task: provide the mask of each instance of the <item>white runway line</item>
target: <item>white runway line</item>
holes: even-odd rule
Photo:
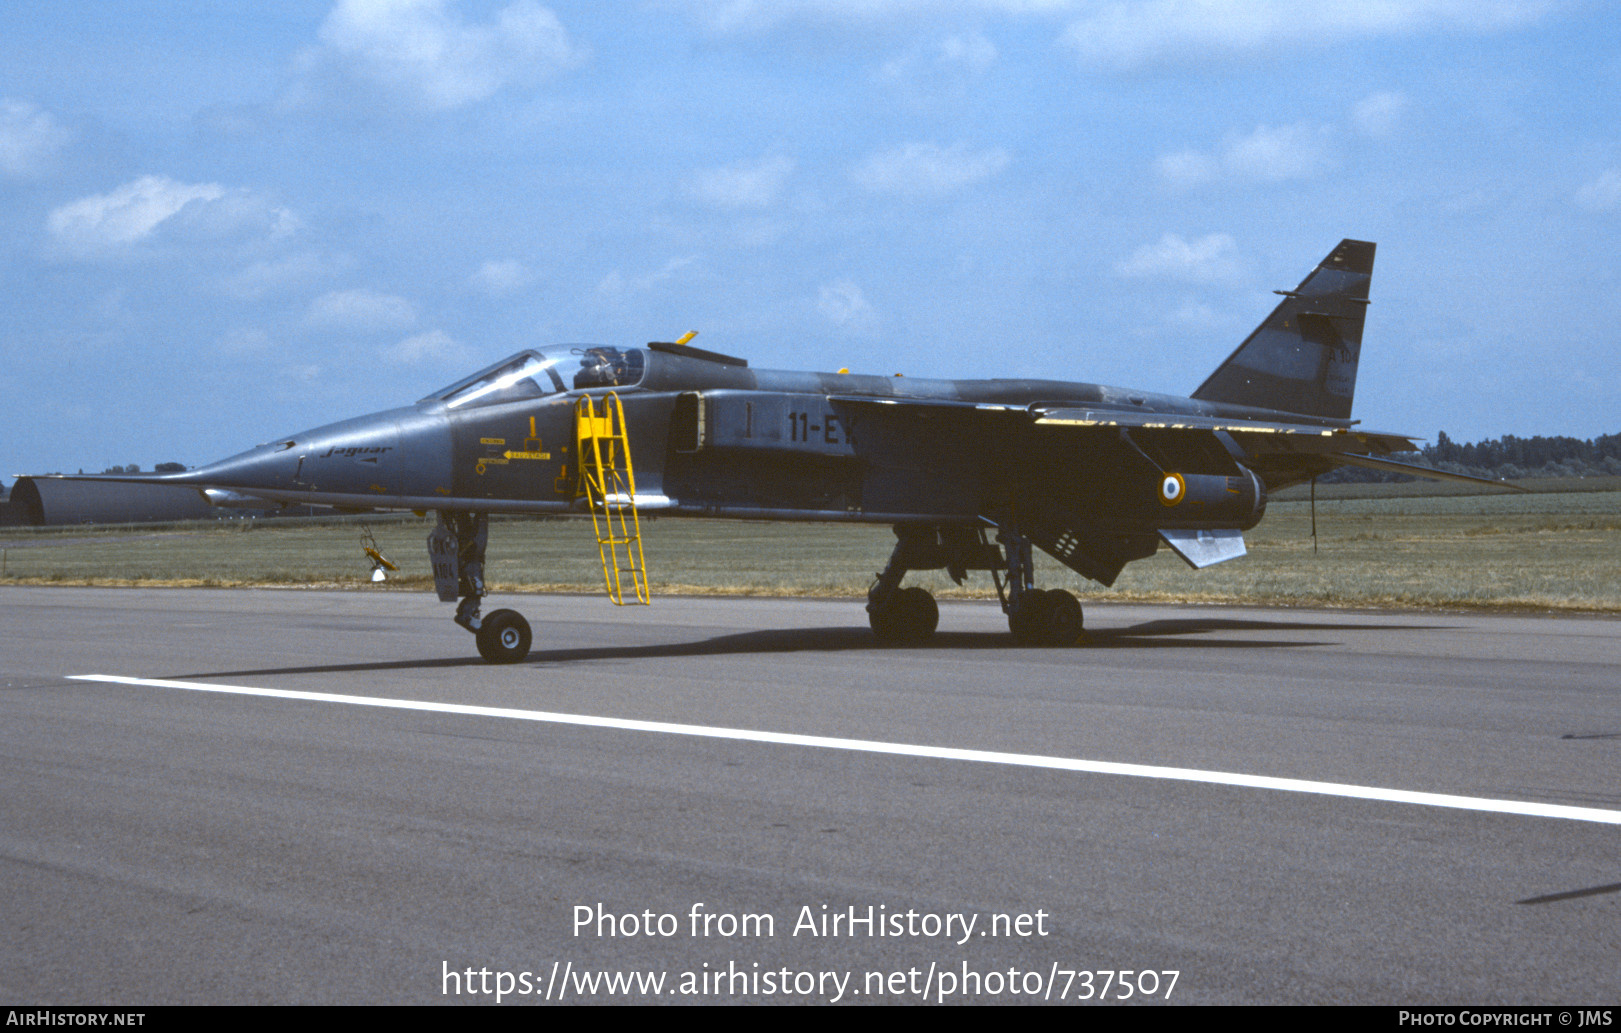
[[[830,737],[448,703],[100,675],[69,676],[74,680],[475,716],[676,735],[1026,767],[1253,788],[1467,810],[1621,825],[1621,811],[1564,805],[1452,795],[1245,774],[1023,754]]]

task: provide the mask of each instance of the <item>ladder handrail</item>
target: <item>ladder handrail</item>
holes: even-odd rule
[[[640,534],[633,468],[622,404],[616,393],[608,392],[603,398],[602,416],[598,416],[592,396],[580,397],[575,406],[580,492],[586,499],[591,513],[609,599],[617,605],[625,605],[620,574],[629,573],[637,602],[651,604]]]

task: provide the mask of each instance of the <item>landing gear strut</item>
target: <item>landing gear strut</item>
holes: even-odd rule
[[[1006,557],[1006,582],[992,571],[1014,640],[1026,645],[1057,646],[1071,645],[1079,639],[1083,630],[1083,613],[1078,599],[1071,593],[1061,589],[1041,590],[1034,587],[1033,552],[1030,540],[1011,531],[1000,531],[996,537]]]
[[[527,657],[532,641],[532,633],[528,622],[514,610],[501,609],[481,617],[480,609],[486,590],[483,574],[488,532],[488,514],[460,511],[440,511],[438,525],[429,537],[428,544],[439,598],[444,602],[459,601],[454,621],[474,635],[480,655],[490,663],[516,663]]]

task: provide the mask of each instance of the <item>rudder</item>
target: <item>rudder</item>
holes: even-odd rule
[[[1346,238],[1292,291],[1278,291],[1286,298],[1190,397],[1200,400],[1276,410],[1344,421],[1350,417],[1376,244]]]

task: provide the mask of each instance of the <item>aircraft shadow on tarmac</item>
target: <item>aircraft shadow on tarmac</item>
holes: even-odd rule
[[[1621,893],[1621,883],[1614,883],[1586,888],[1547,894],[1516,901],[1518,905],[1531,905],[1549,903],[1585,897]]]
[[[1016,649],[1005,632],[940,632],[922,646],[880,644],[866,627],[759,630],[719,636],[699,641],[557,649],[535,649],[518,666],[539,667],[568,663],[744,654],[863,651]],[[1421,626],[1401,624],[1349,624],[1332,621],[1249,620],[1224,618],[1159,619],[1130,626],[1090,630],[1072,650],[1137,648],[1271,649],[1334,645],[1329,639],[1282,639],[1253,635],[1237,638],[1190,638],[1209,632],[1343,631],[1352,629],[1421,630]],[[296,674],[373,672],[486,666],[475,656],[176,674],[170,677],[188,679]],[[1063,655],[1065,649],[1039,648],[1040,656]]]

